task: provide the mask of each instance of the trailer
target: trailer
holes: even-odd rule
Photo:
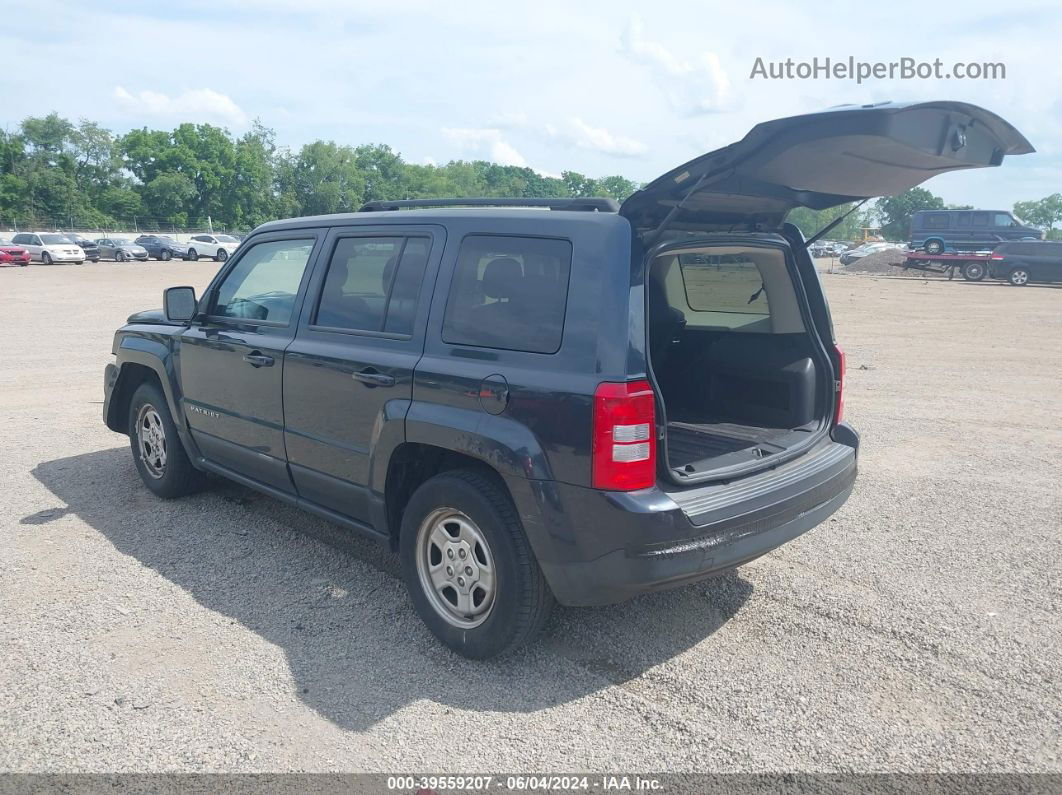
[[[938,254],[928,254],[917,251],[907,251],[904,262],[899,266],[906,270],[916,270],[946,275],[950,281],[958,271],[967,281],[982,281],[989,272],[989,261],[993,252]]]

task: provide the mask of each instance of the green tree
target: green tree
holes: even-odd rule
[[[1045,230],[1049,230],[1057,223],[1062,220],[1062,194],[1056,193],[1038,200],[1016,202],[1013,207],[1014,215],[1035,227]]]
[[[895,196],[886,197],[878,201],[877,208],[882,217],[882,234],[888,240],[906,240],[909,235],[910,219],[915,212],[925,210],[944,209],[944,201],[924,188],[915,187]]]

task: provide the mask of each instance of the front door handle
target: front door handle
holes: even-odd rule
[[[396,381],[393,376],[377,372],[374,369],[370,368],[359,372],[354,372],[352,376],[354,380],[361,382],[371,387],[381,386],[386,387],[394,386]]]
[[[268,355],[264,355],[257,351],[242,356],[244,362],[251,364],[254,368],[263,367],[271,367],[274,363],[274,358]]]

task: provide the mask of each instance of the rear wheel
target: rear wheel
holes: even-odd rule
[[[924,249],[927,254],[934,255],[942,254],[945,247],[943,241],[936,239],[930,239],[925,242]]]
[[[1030,275],[1027,269],[1018,267],[1011,270],[1008,275],[1008,281],[1011,285],[1018,286],[1025,286],[1029,281]]]
[[[168,499],[187,495],[201,487],[203,480],[202,475],[192,465],[177,434],[177,430],[169,411],[167,403],[161,390],[155,383],[144,383],[138,387],[130,402],[128,422],[128,431],[135,465],[145,485],[157,496]]]
[[[969,281],[980,281],[984,279],[987,271],[984,263],[978,262],[970,262],[965,264],[962,273],[964,278]]]
[[[194,249],[189,249],[187,256],[189,260],[197,261],[199,257],[197,251]]]
[[[458,470],[437,475],[420,486],[409,500],[403,515],[400,542],[403,576],[416,611],[436,637],[455,652],[472,659],[486,659],[526,644],[540,631],[552,607],[554,600],[524,533],[516,511],[506,491],[490,476],[474,470]]]
[[[49,253],[46,251],[42,253],[41,258],[42,264],[47,265],[52,265],[52,259]]]

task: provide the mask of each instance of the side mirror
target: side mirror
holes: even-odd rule
[[[167,288],[164,292],[163,301],[165,318],[172,322],[190,322],[197,314],[197,302],[194,288],[187,286]]]

